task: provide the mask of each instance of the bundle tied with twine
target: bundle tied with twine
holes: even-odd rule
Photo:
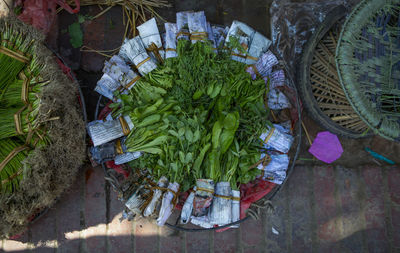
[[[48,207],[71,185],[78,169],[85,157],[85,129],[77,94],[77,83],[71,81],[63,74],[50,51],[43,46],[43,36],[37,31],[21,22],[14,17],[10,17],[0,20],[1,36],[0,65],[1,72],[0,99],[0,175],[2,186],[0,194],[0,237],[5,238],[22,232],[28,224],[28,218],[38,211]]]

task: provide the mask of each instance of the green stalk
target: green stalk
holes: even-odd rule
[[[1,34],[1,46],[25,56],[32,54],[33,50],[32,46],[33,40],[27,38],[17,29],[10,24],[6,24],[5,28]],[[25,66],[27,64],[21,61],[0,52],[0,91],[1,91],[8,87],[15,80],[17,76]]]
[[[1,183],[0,188],[2,192],[10,193],[16,190],[19,186],[19,182],[22,178],[22,171],[23,165],[22,163],[28,154],[27,150],[20,152],[11,159],[0,172],[0,179]],[[0,161],[2,161],[9,155],[11,151],[24,144],[22,142],[12,138],[5,139],[0,139]]]
[[[18,107],[0,108],[0,139],[8,138],[11,137],[19,135],[16,130],[14,116],[24,105],[22,102]],[[39,123],[37,119],[40,100],[35,100],[32,104],[32,110],[30,113],[27,108],[21,112],[21,125],[23,133],[28,133],[29,127],[28,122],[35,128],[38,127]],[[27,117],[29,122],[26,121]]]
[[[22,101],[21,94],[22,88],[24,81],[22,80],[15,80],[10,86],[1,93],[0,94],[0,108],[18,107],[22,107]],[[28,101],[31,102],[36,101],[41,90],[41,89],[45,84],[46,83],[42,83],[40,84],[36,84],[32,87],[30,87],[30,91],[28,93]]]

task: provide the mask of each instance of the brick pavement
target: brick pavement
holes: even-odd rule
[[[400,174],[400,167],[389,167],[365,166],[351,169],[338,166],[303,166],[295,168],[285,187],[273,200],[274,213],[261,212],[261,220],[248,220],[237,229],[232,229],[222,233],[212,232],[186,233],[173,231],[165,227],[159,228],[153,222],[143,219],[132,222],[124,221],[120,223],[119,219],[123,205],[116,199],[116,194],[110,191],[103,178],[103,172],[101,168],[86,167],[70,191],[66,194],[18,240],[4,240],[0,248],[6,252],[86,252],[242,252],[399,252],[400,190],[399,184]]]
[[[122,206],[103,178],[102,169],[88,167],[84,168],[71,189],[18,240],[0,241],[0,251],[24,252],[28,251],[35,252],[326,252],[400,252],[400,171],[398,167],[356,166],[349,168],[337,166],[310,166],[304,161],[301,165],[296,167],[287,184],[273,201],[275,208],[273,213],[261,212],[261,220],[249,220],[238,229],[232,229],[222,233],[211,232],[191,233],[182,233],[159,227],[143,219],[132,222],[118,222]],[[206,11],[207,18],[213,23],[229,25],[234,19],[242,20],[254,28],[269,36],[270,32],[269,9],[272,0],[229,0],[213,0],[197,1],[171,0],[174,4],[173,8],[163,10],[160,14],[168,20],[174,20],[175,11],[192,9]],[[82,53],[77,49],[72,49],[69,43],[68,35],[62,32],[77,18],[62,11],[59,17],[59,24],[54,26],[53,39],[49,41],[49,45],[60,52],[72,68],[77,70],[88,105],[89,119],[92,117],[97,96],[93,92],[93,88],[100,75],[94,72],[102,68],[104,57],[89,53]],[[121,43],[114,38],[122,38],[123,30],[118,9],[114,9],[95,22],[88,22],[83,25],[85,44],[98,49],[113,49]],[[400,149],[379,139],[364,141],[382,154],[395,154]],[[349,161],[366,154],[357,155],[345,148],[348,159],[342,164],[353,164]],[[82,13],[92,15],[96,12],[96,7],[82,8]],[[318,128],[311,124],[310,131],[313,137]],[[344,146],[352,141],[344,140]],[[398,157],[390,157],[398,161]]]

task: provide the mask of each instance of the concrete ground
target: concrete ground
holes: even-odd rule
[[[232,229],[222,233],[210,232],[185,233],[173,231],[165,227],[161,228],[144,219],[131,222],[119,221],[123,206],[104,179],[103,169],[86,165],[81,171],[74,185],[52,208],[33,224],[21,238],[14,240],[5,240],[0,243],[0,251],[11,252],[223,252],[400,252],[400,168],[396,166],[389,167],[367,155],[363,148],[369,147],[381,154],[399,163],[400,145],[385,140],[379,137],[373,137],[360,140],[340,139],[344,149],[343,156],[329,167],[313,159],[307,151],[309,144],[303,139],[300,158],[287,183],[272,201],[275,211],[260,210],[260,220],[249,219],[237,229]],[[169,21],[174,21],[175,12],[182,10],[205,10],[208,20],[213,23],[229,25],[234,19],[241,20],[269,37],[271,32],[270,21],[271,17],[270,10],[272,0],[212,0],[198,1],[170,0],[175,7],[158,12]],[[59,52],[71,67],[75,70],[85,95],[89,120],[93,119],[98,96],[93,90],[101,71],[105,57],[80,51],[71,47],[66,29],[69,25],[77,20],[76,16],[61,12],[48,39],[48,46]],[[82,24],[84,32],[84,45],[101,50],[108,50],[120,46],[123,32],[120,8],[115,7],[99,18]],[[322,129],[305,114],[303,119],[312,139]],[[82,8],[82,13],[94,16],[100,11],[97,6]],[[286,10],[291,15],[295,15],[296,9]],[[312,1],[291,1],[300,4]],[[321,5],[323,1],[313,0]],[[325,1],[331,4],[339,1]]]

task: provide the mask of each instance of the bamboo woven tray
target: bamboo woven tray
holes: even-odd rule
[[[335,64],[335,53],[341,26],[340,22],[346,13],[346,9],[341,5],[330,12],[325,19],[315,31],[307,44],[302,56],[302,62],[299,67],[299,90],[306,108],[314,120],[318,122],[321,126],[336,134],[352,138],[358,138],[372,135],[368,130],[369,128],[358,115],[354,110],[346,97],[339,80]]]
[[[374,132],[390,140],[400,141],[400,17],[399,13],[400,7],[400,0],[365,0],[356,6],[343,25],[336,52],[336,62],[340,81],[346,96],[352,106],[358,114]]]

